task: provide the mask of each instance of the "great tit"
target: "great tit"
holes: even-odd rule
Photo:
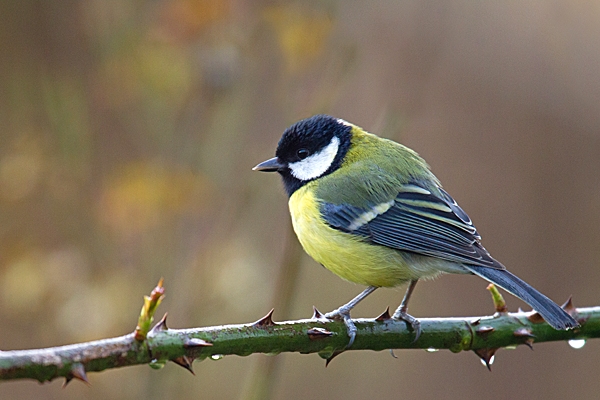
[[[416,152],[396,142],[378,137],[346,121],[326,115],[317,115],[298,122],[286,129],[278,144],[275,157],[256,165],[253,170],[279,173],[289,196],[289,206],[294,230],[304,250],[316,261],[345,280],[368,286],[363,292],[346,304],[323,316],[329,319],[343,319],[347,327],[351,346],[355,338],[356,328],[350,317],[350,310],[378,287],[392,287],[408,283],[407,293],[392,318],[410,323],[417,341],[421,331],[419,321],[407,313],[408,302],[418,279],[436,277],[442,273],[475,274],[495,284],[529,304],[556,330],[577,327],[578,323],[557,304],[509,271],[482,246],[481,238],[468,215],[443,188],[426,163]]]

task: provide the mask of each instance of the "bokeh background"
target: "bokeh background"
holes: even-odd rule
[[[599,305],[600,270],[600,5],[594,1],[489,2],[424,0],[391,1],[97,0],[0,1],[0,348],[5,350],[51,346],[121,335],[133,330],[144,296],[164,276],[168,295],[158,313],[168,311],[170,327],[187,327],[255,321],[274,306],[276,320],[310,317],[312,304],[327,312],[364,289],[342,281],[301,253],[290,228],[285,195],[276,176],[251,172],[251,166],[272,156],[281,132],[291,123],[316,113],[330,113],[410,146],[426,158],[447,189],[471,215],[492,254],[517,274],[560,303],[573,293],[576,306]],[[0,398],[73,399],[273,398],[277,399],[440,398],[594,398],[599,391],[600,345],[592,340],[580,351],[560,342],[500,351],[490,374],[473,353],[398,351],[396,360],[386,352],[347,352],[326,367],[317,355],[282,354],[276,357],[256,355],[195,363],[196,377],[171,363],[159,371],[141,366],[90,374],[91,388],[76,382],[63,389],[61,380],[42,385],[29,381],[1,383]],[[449,276],[419,285],[410,307],[414,316],[465,316],[490,314],[493,310],[485,282],[475,277]],[[400,302],[404,288],[380,290],[355,310],[354,316],[374,316]],[[512,310],[525,304],[506,295]]]

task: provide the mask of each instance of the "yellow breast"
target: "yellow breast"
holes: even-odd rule
[[[319,204],[311,189],[312,183],[308,183],[293,194],[289,200],[289,205],[293,226],[299,240],[305,251],[314,259],[328,269],[345,280],[369,286],[388,287],[400,285],[408,280],[434,276],[440,271],[428,262],[415,263],[415,256],[382,246],[374,245],[366,242],[357,236],[334,229],[327,225],[320,216]]]

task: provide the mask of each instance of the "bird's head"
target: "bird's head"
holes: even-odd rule
[[[329,174],[336,170],[340,167],[351,144],[352,129],[353,125],[343,120],[326,115],[317,115],[298,122],[286,129],[279,142],[276,152],[276,157],[263,162],[254,167],[253,170],[268,172],[277,172],[282,176],[287,193],[291,196],[297,189],[309,182]]]

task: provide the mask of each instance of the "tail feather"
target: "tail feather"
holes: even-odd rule
[[[547,297],[519,278],[506,270],[472,265],[464,265],[464,267],[479,276],[493,283],[527,303],[542,316],[549,325],[558,330],[563,330],[580,326],[575,320],[559,306]]]

